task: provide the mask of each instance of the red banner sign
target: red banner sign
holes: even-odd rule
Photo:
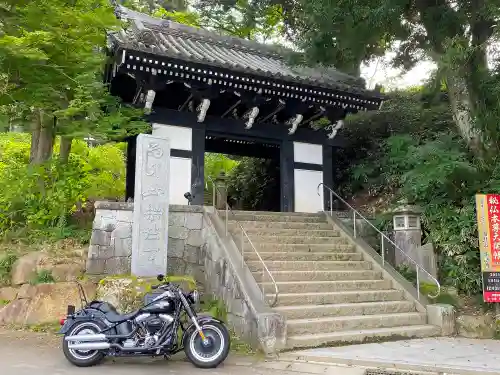
[[[483,284],[483,297],[485,302],[500,302],[500,195],[492,194],[478,194],[476,197],[476,206],[478,225],[479,243],[481,259],[481,265]]]

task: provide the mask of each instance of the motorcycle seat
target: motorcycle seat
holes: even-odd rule
[[[137,310],[127,314],[119,314],[118,312],[114,311],[110,311],[106,313],[105,314],[106,319],[112,323],[117,323],[125,321],[132,319],[136,316],[137,316],[140,310]]]

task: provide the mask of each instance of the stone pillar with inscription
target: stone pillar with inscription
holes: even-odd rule
[[[132,240],[132,251],[131,270],[134,275],[144,277],[151,277],[166,273],[167,267],[168,225],[169,195],[169,178],[170,148],[168,139],[145,134],[141,134],[137,137],[136,154],[136,164]]]

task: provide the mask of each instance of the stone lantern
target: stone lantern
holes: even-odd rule
[[[421,246],[421,231],[420,218],[422,211],[420,207],[402,202],[402,204],[393,211],[393,217],[394,239],[396,245],[415,261],[419,262],[419,257],[418,250]],[[407,264],[411,263],[406,256],[396,249],[395,252],[395,266],[405,263]]]

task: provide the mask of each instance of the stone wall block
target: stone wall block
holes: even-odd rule
[[[111,242],[111,234],[112,233],[101,230],[95,230],[95,228],[92,232],[92,236],[91,237],[90,242],[92,245],[96,245],[109,246]]]
[[[200,247],[203,245],[204,241],[200,230],[190,230],[187,239],[186,244],[192,246],[196,247]]]
[[[96,210],[96,215],[93,224],[93,228],[108,231],[112,231],[117,222],[117,218],[118,216],[116,211],[102,210]]]
[[[100,246],[91,244],[89,247],[88,252],[88,259],[98,259],[99,255],[99,247]]]
[[[286,328],[285,319],[280,314],[274,313],[270,313],[266,314],[261,314],[257,317],[258,325],[258,338],[262,349],[267,356],[271,356],[275,355],[276,351],[284,347],[286,338]]]
[[[185,245],[184,250],[184,257],[187,262],[190,263],[201,266],[203,264],[201,256],[201,251],[200,247],[193,246],[189,245]]]
[[[133,221],[133,211],[125,210],[120,210],[116,212],[116,221],[121,224],[131,224]]]
[[[181,258],[171,258],[169,257],[167,265],[167,274],[170,275],[190,275],[187,271],[187,263]]]
[[[118,275],[122,275],[130,273],[131,261],[130,257],[115,257],[105,261],[105,265],[104,270],[105,274]]]
[[[196,213],[188,213],[186,214],[185,225],[186,227],[191,230],[201,230],[203,227],[203,218],[202,214]]]
[[[88,274],[95,275],[101,275],[105,273],[105,264],[106,260],[97,258],[92,259],[88,258],[86,266],[86,271]]]
[[[185,215],[184,213],[174,212],[170,211],[169,216],[169,228],[174,227],[184,227],[185,225]]]
[[[186,242],[181,239],[173,238],[169,238],[168,247],[168,256],[170,260],[171,256],[173,258],[183,258],[184,254],[185,243]]]
[[[169,226],[169,230],[168,233],[169,239],[173,238],[174,239],[186,240],[188,238],[190,230],[186,228],[187,227],[174,225],[175,226]]]
[[[115,247],[113,246],[98,246],[99,250],[98,251],[98,258],[100,259],[104,259],[106,260],[115,257],[115,252],[114,254]]]
[[[441,336],[451,336],[455,334],[456,319],[455,316],[455,309],[452,305],[442,304],[431,304],[427,306],[427,310],[428,322],[429,324],[437,326],[441,328]]]

